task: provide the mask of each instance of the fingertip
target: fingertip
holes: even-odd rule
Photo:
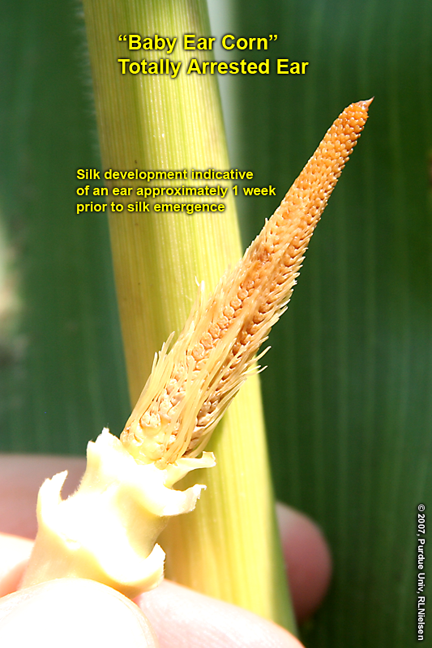
[[[68,477],[62,492],[63,498],[74,491],[79,482],[85,467],[85,458],[53,456],[12,455],[0,455],[0,528],[2,532],[34,539],[37,532],[36,507],[37,495],[40,487],[44,480],[63,470],[68,469]]]
[[[33,542],[27,539],[12,535],[0,533],[0,598],[16,590],[21,579],[32,550]]]
[[[106,648],[117,648],[122,645],[131,648],[158,648],[158,644],[149,623],[137,606],[117,592],[106,586],[92,581],[80,579],[59,579],[16,592],[0,600],[0,645],[17,646],[33,645],[35,637],[39,637],[45,648],[69,647],[92,648],[99,646]]]
[[[279,626],[252,613],[228,603],[212,598],[166,580],[159,587],[138,597],[136,601],[154,628],[161,648],[172,648],[172,646],[186,646],[190,648],[251,648],[303,648],[301,643],[292,635]]]
[[[299,622],[303,622],[313,614],[320,605],[327,591],[331,579],[332,563],[329,547],[320,528],[307,516],[283,504],[277,503],[277,514],[282,541],[283,550],[295,613]]]

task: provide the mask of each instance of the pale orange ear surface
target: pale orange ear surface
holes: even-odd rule
[[[121,435],[122,442],[138,461],[154,461],[160,469],[184,456],[194,457],[204,448],[213,430],[250,370],[258,350],[289,301],[311,237],[339,177],[359,137],[368,117],[369,100],[351,104],[337,118],[277,209],[232,272],[223,277],[213,294],[193,311],[182,333],[169,353],[165,344],[146,385]]]

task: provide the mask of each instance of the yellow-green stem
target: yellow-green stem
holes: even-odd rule
[[[185,75],[186,62],[191,56],[202,59],[203,54],[184,52],[180,44],[183,34],[209,35],[206,4],[201,0],[84,0],[103,167],[119,170],[154,170],[229,169],[217,84],[214,76]],[[274,505],[265,439],[258,380],[255,376],[243,388],[215,433],[210,448],[216,455],[218,465],[198,480],[209,485],[195,512],[172,521],[161,542],[167,553],[167,576],[195,589],[247,608],[292,630],[294,625],[286,587],[282,558],[274,520]],[[197,294],[196,280],[205,282],[208,289],[213,288],[224,271],[240,257],[241,247],[233,197],[229,190],[224,213],[213,214],[160,214],[110,213],[110,229],[115,275],[131,398],[133,405],[149,374],[154,354],[172,331],[180,332]],[[129,52],[125,42],[118,39],[120,34],[178,37],[179,41],[170,59],[183,62],[178,77],[121,74],[118,58],[157,60],[168,57],[166,52]],[[126,182],[129,187],[145,184]],[[141,199],[134,196],[123,203]]]

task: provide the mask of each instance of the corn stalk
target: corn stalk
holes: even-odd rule
[[[200,0],[188,0],[159,2],[148,0],[85,0],[84,5],[93,79],[103,168],[119,170],[154,170],[229,169],[217,84],[214,76],[187,76],[183,73],[177,77],[121,74],[119,58],[159,60],[162,53],[130,53],[118,35],[134,34],[179,37],[186,33],[202,36],[210,33],[205,3]],[[186,519],[172,521],[161,543],[168,554],[167,576],[207,594],[235,603],[292,629],[293,623],[287,593],[279,543],[275,529],[272,488],[270,479],[258,380],[255,376],[242,390],[212,439],[211,448],[217,456],[218,467],[199,479],[209,487],[197,510]],[[152,212],[153,204],[150,200],[150,213],[111,213],[109,219],[113,258],[131,400],[135,402],[149,374],[154,354],[172,331],[180,331],[197,294],[197,279],[211,289],[228,266],[240,257],[241,247],[232,193],[228,192],[225,212],[218,214],[160,214]],[[206,53],[186,53],[178,46],[171,57],[185,66],[191,55],[202,60]],[[134,201],[120,197],[113,200],[124,205]]]

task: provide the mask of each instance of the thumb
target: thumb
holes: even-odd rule
[[[62,579],[45,583],[22,590],[0,599],[0,646],[23,647],[34,645],[35,640],[46,648],[77,648],[93,648],[98,645],[107,648],[118,648],[123,645],[132,648],[157,648],[158,644],[147,620],[135,604],[117,592],[106,586],[89,580],[79,579]]]

